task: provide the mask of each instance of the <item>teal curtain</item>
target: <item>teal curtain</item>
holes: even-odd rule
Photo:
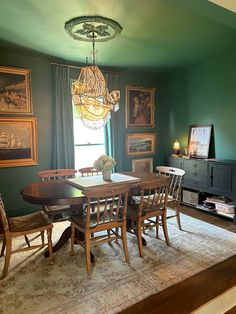
[[[121,136],[122,133],[120,129],[121,125],[119,122],[119,115],[120,117],[119,110],[116,112],[112,112],[111,114],[111,118],[106,125],[105,130],[105,142],[106,154],[113,157],[116,161],[116,166],[115,170],[116,172],[120,172],[124,170],[123,167],[123,160],[121,152],[122,152],[121,145],[122,145]],[[109,92],[113,91],[114,90],[120,90],[119,81],[119,74],[117,73],[106,73],[104,74],[107,84],[107,85]]]
[[[53,112],[52,116],[53,136],[52,141],[53,145],[52,158],[52,165],[53,169],[64,168],[75,168],[74,153],[74,143],[73,124],[72,101],[71,95],[70,76],[70,72],[68,67],[59,65],[52,65],[53,89]]]

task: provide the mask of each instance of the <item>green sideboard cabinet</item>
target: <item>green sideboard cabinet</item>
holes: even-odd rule
[[[235,202],[236,202],[236,161],[229,160],[213,159],[189,159],[181,157],[175,157],[171,156],[169,159],[169,166],[180,168],[185,170],[185,174],[183,182],[183,188],[184,188],[198,192],[205,192],[210,194],[223,196],[228,198]],[[236,214],[233,218],[236,224]]]

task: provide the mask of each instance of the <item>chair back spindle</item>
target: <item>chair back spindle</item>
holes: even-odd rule
[[[100,172],[96,169],[93,167],[83,167],[85,168],[81,168],[78,170],[81,174],[83,178],[85,176],[89,176],[98,175],[102,173]]]
[[[98,191],[90,191],[84,192],[86,199],[86,228],[89,229],[91,225],[91,218],[93,221],[93,227],[103,224],[108,224],[113,222],[122,221],[124,216],[126,215],[126,207],[128,195],[128,189],[124,186],[120,186],[112,189],[108,187]],[[96,206],[93,205],[96,204]]]

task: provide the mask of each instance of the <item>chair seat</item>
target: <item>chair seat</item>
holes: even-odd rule
[[[8,218],[9,228],[11,232],[33,231],[31,230],[33,229],[38,229],[44,227],[50,227],[52,226],[50,221],[46,214],[44,212],[40,211],[41,212],[37,212],[23,216]]]
[[[71,217],[71,222],[73,222],[78,226],[84,229],[85,229],[86,223],[86,215],[74,215],[72,216]],[[111,219],[108,219],[108,215],[105,216],[105,220],[102,212],[100,218],[99,222],[102,223],[106,223],[114,221],[114,222],[121,221],[122,221],[122,219],[121,217],[117,217],[114,213],[112,214]],[[90,228],[93,228],[97,226],[98,224],[97,218],[97,214],[95,212],[93,215],[93,212],[90,216]]]
[[[168,203],[172,202],[177,201],[172,195],[168,195],[167,202]],[[136,203],[138,204],[140,202],[141,196],[134,196],[133,199],[135,202]],[[143,200],[147,199],[148,197],[149,196],[144,196]],[[153,195],[150,195],[150,199],[154,198],[153,197]]]

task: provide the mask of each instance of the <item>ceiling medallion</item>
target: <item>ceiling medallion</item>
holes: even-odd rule
[[[77,17],[70,20],[65,23],[65,29],[68,34],[73,38],[77,40],[87,41],[91,42],[93,40],[92,33],[96,33],[96,42],[107,41],[115,37],[116,35],[121,33],[122,29],[119,23],[111,19],[105,17],[99,16],[80,16],[82,17]]]

